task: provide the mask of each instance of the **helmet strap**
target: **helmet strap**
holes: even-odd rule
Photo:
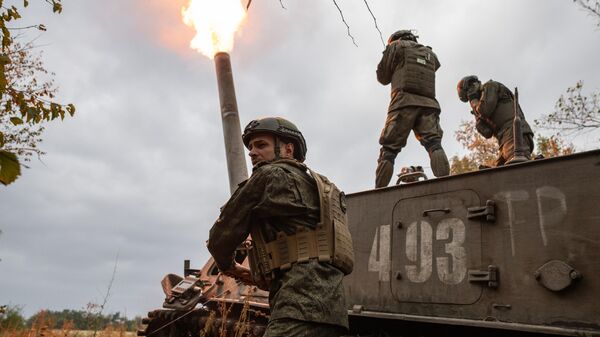
[[[280,152],[281,150],[280,145],[281,147],[281,142],[277,136],[274,136],[274,144],[275,160],[277,160],[281,159]]]

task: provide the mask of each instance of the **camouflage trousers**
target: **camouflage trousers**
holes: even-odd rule
[[[501,166],[505,164],[509,160],[513,158],[514,152],[514,142],[511,136],[510,138],[501,145],[499,149],[499,156],[496,162],[496,166]],[[523,142],[525,152],[524,154],[529,160],[534,149],[533,134],[523,134]],[[512,128],[509,132],[512,133]]]
[[[338,337],[346,333],[346,329],[340,326],[328,324],[304,321],[288,318],[282,318],[269,321],[267,328],[263,337]]]
[[[379,161],[384,160],[394,163],[396,156],[406,144],[411,130],[413,131],[417,139],[426,149],[430,154],[437,146],[441,147],[441,140],[443,135],[443,131],[439,124],[439,111],[433,108],[412,106],[408,106],[388,112],[387,118],[379,139],[381,147]]]

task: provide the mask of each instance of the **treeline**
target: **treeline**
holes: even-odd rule
[[[136,317],[132,319],[122,316],[120,312],[109,314],[101,314],[84,310],[71,310],[67,309],[60,311],[44,310],[37,313],[27,319],[22,314],[20,307],[4,307],[4,312],[0,311],[0,330],[5,329],[21,329],[30,328],[33,326],[47,325],[48,329],[57,329],[68,328],[74,330],[104,330],[111,327],[115,329],[122,329],[128,331],[135,331],[141,323],[141,317]]]

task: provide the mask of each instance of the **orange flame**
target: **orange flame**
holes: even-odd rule
[[[228,52],[232,50],[234,42],[234,35],[246,16],[246,12],[240,0],[189,0],[188,6],[182,8],[182,16],[185,24],[196,29],[196,34],[190,43],[190,47],[197,50],[212,59],[217,52]]]

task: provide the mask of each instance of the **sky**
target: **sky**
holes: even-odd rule
[[[57,15],[41,0],[22,11],[23,22],[44,23],[48,32],[32,35],[41,47],[46,68],[55,73],[60,102],[76,104],[76,117],[48,124],[41,147],[47,154],[40,160],[34,159],[16,182],[0,190],[0,304],[20,305],[26,317],[42,309],[84,309],[88,303],[102,303],[116,267],[105,312],[117,312],[132,317],[160,307],[164,298],[159,282],[166,273],[182,274],[184,259],[191,259],[193,267],[200,268],[209,257],[205,244],[210,229],[229,193],[214,63],[188,46],[194,32],[181,21],[181,8],[188,0],[64,0],[64,13]],[[242,127],[254,118],[275,115],[291,119],[303,132],[308,143],[307,166],[327,176],[348,194],[373,188],[379,137],[387,110],[390,88],[376,82],[375,70],[384,47],[363,0],[337,0],[358,46],[354,45],[332,0],[254,0],[236,38],[231,58]],[[590,16],[570,0],[511,0],[493,1],[457,0],[368,0],[384,40],[397,29],[415,29],[421,43],[431,46],[441,61],[436,88],[441,108],[440,123],[445,132],[442,144],[449,157],[466,153],[453,136],[461,121],[470,119],[469,106],[459,101],[454,87],[462,76],[477,74],[481,80],[494,79],[519,90],[521,105],[530,124],[542,115],[552,112],[558,97],[579,80],[584,80],[584,93],[599,92],[600,20]],[[395,166],[422,165],[430,172],[427,153],[411,135],[406,148],[398,155]],[[598,148],[598,133],[570,139],[579,152]]]

